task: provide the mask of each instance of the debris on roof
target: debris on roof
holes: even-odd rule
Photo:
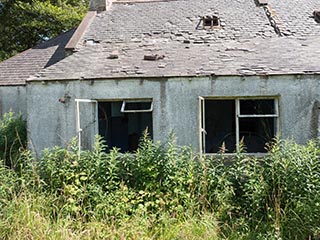
[[[167,56],[158,62],[155,54],[146,54],[150,48],[150,45],[144,46],[138,43],[106,45],[102,47],[84,49],[72,55],[58,63],[41,72],[39,77],[31,79],[36,81],[49,80],[69,80],[78,79],[82,76],[85,79],[116,79],[124,77],[152,77],[197,76],[214,74],[218,76],[229,75],[261,75],[302,74],[306,74],[308,69],[308,74],[320,74],[320,47],[319,49],[320,37],[300,38],[290,38],[253,39],[244,41],[235,41],[229,40],[209,45],[201,44],[191,44],[187,50],[184,44],[176,42],[170,42],[166,44],[159,43],[155,43],[153,47],[160,50]],[[126,54],[116,61],[105,57],[106,52],[111,52],[116,47],[120,49],[126,48]],[[143,60],[145,55],[150,59],[149,61]]]
[[[153,54],[149,54],[151,55],[144,55],[144,60],[152,61],[161,60],[159,59],[164,59],[165,56],[163,55]]]
[[[119,52],[117,51],[113,51],[109,54],[108,58],[111,59],[118,59],[119,57]]]

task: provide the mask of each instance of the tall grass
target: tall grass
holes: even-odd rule
[[[201,158],[188,147],[178,147],[173,136],[169,136],[167,144],[153,143],[146,134],[141,140],[139,148],[135,154],[120,154],[116,148],[109,153],[105,153],[105,142],[98,136],[92,151],[82,151],[79,159],[75,141],[68,149],[57,147],[44,152],[40,159],[35,159],[29,151],[20,152],[15,169],[8,167],[3,160],[0,164],[0,239],[7,239],[320,239],[320,143],[315,140],[302,146],[290,141],[276,141],[270,148],[269,154],[262,158],[257,158],[240,153],[226,159],[225,155]]]

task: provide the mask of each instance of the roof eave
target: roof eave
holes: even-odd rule
[[[257,76],[257,77],[280,76],[302,76],[300,75],[307,76],[316,76],[320,75],[320,72],[308,73],[300,72],[297,72],[293,73],[278,73],[256,74],[231,74],[233,73],[227,74],[217,74],[213,73],[209,74],[200,74],[194,75],[190,74],[172,75],[167,75],[151,76],[146,75],[128,76],[111,76],[99,77],[77,78],[68,78],[64,79],[60,78],[48,78],[38,79],[36,78],[28,79],[27,82],[45,82],[68,81],[90,81],[99,80],[97,81],[106,80],[116,80],[123,79],[121,80],[138,79],[142,79],[140,78],[149,79],[174,78],[188,78],[211,77],[252,77]]]

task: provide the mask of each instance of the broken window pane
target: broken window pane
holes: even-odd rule
[[[121,148],[120,152],[134,152],[138,149],[139,140],[142,136],[144,131],[147,129],[151,138],[152,138],[152,112],[121,112],[121,108],[123,104],[123,101],[115,101],[111,102],[99,102],[99,134],[106,140],[108,147],[108,151],[114,147]]]
[[[254,99],[256,100],[240,100],[240,114],[243,115],[258,115],[275,114],[275,109],[274,100],[272,99],[258,99],[260,100]]]
[[[124,101],[123,104],[123,108],[122,112],[131,111],[151,111],[152,109],[152,101],[136,101],[132,102],[128,101]]]
[[[235,100],[205,100],[205,111],[206,141],[206,145],[205,147],[206,153],[216,153],[220,151],[222,146],[225,148],[224,152],[234,152],[236,144],[235,129]]]
[[[220,152],[227,153],[234,153],[241,141],[244,145],[244,149],[249,153],[261,153],[266,152],[266,144],[271,141],[275,137],[277,130],[277,125],[278,119],[275,99],[214,99],[205,99],[205,106],[204,113],[201,114],[205,121],[205,153],[216,153]],[[240,106],[240,112],[236,109],[237,102]]]
[[[253,153],[262,153],[267,152],[266,143],[271,141],[275,136],[275,119],[271,117],[261,117],[257,118],[239,118],[239,133],[240,139],[244,145],[246,152]]]
[[[215,16],[206,16],[202,18],[203,23],[203,27],[208,27],[219,26],[219,18]]]

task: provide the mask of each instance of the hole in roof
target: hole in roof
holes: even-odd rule
[[[319,23],[320,23],[320,11],[314,11],[313,14],[313,16],[316,22]]]
[[[85,44],[90,46],[93,45],[101,43],[100,42],[100,41],[93,39],[87,39],[86,41],[85,39]]]
[[[204,16],[203,18],[202,16],[202,21],[204,29],[205,28],[211,28],[215,27],[220,26],[220,21],[218,17],[216,16]]]

